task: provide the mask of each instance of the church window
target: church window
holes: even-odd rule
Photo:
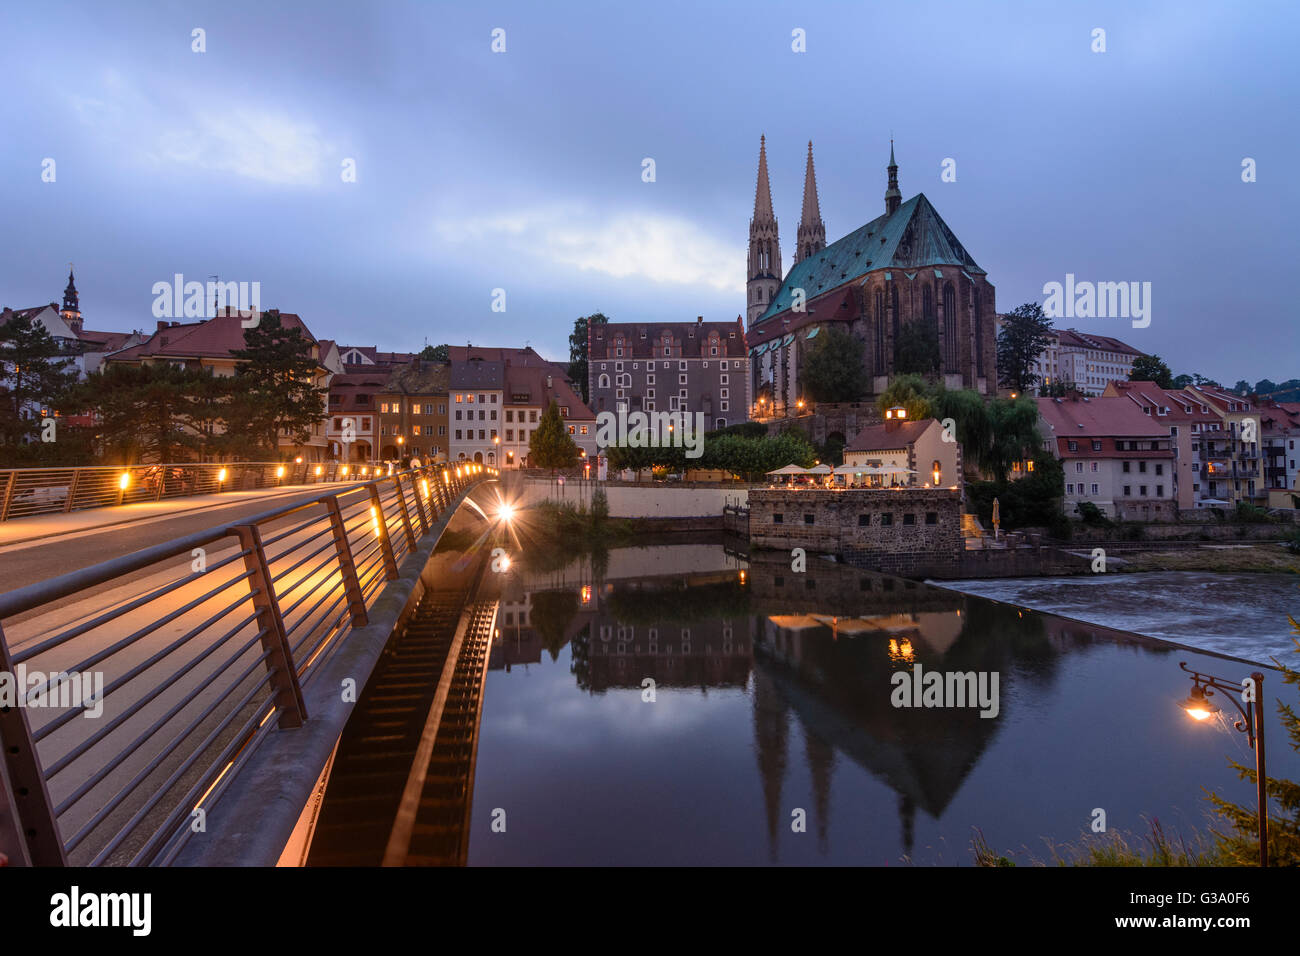
[[[943,309],[945,320],[944,340],[945,362],[945,372],[959,372],[958,330],[960,325],[957,312],[954,288],[950,282],[943,287]]]

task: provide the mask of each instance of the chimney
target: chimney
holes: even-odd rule
[[[701,316],[697,316],[697,324],[702,324],[703,320],[702,314]]]
[[[168,322],[164,320],[158,320],[157,323],[156,331],[161,331],[168,328]]]

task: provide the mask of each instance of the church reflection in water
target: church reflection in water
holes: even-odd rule
[[[1024,683],[1052,684],[1062,651],[1106,637],[1061,621],[918,583],[815,560],[797,574],[780,557],[747,559],[728,569],[612,578],[597,568],[575,587],[567,580],[564,590],[505,589],[489,667],[507,670],[557,658],[565,644],[571,647],[571,670],[579,688],[591,695],[644,690],[650,680],[656,688],[747,693],[752,705],[753,738],[771,858],[776,860],[778,839],[790,816],[781,796],[790,764],[800,746],[814,792],[807,827],[825,848],[830,820],[833,781],[840,761],[854,763],[896,793],[901,847],[911,857],[917,811],[939,819],[1007,720],[981,718],[979,708],[899,708],[891,705],[892,674],[920,665],[925,671],[998,672],[1003,719],[1015,705],[1016,689]]]

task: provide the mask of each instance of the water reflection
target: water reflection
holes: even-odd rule
[[[1043,850],[1040,839],[1077,840],[1093,807],[1106,805],[1113,826],[1140,829],[1145,814],[1205,827],[1202,785],[1236,793],[1223,759],[1235,742],[1189,735],[1174,701],[1183,690],[1169,645],[891,577],[816,561],[796,574],[782,558],[746,561],[715,545],[624,550],[504,580],[481,733],[469,861],[476,863],[891,863],[903,859],[968,865],[970,828],[978,825],[999,848]],[[919,666],[925,671],[998,673],[1001,705],[996,719],[981,718],[979,708],[899,708],[891,703],[892,675]],[[511,807],[518,823],[507,840],[489,835],[492,807]]]

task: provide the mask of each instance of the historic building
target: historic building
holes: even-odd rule
[[[694,322],[624,323],[590,324],[588,334],[590,408],[594,412],[662,412],[703,414],[706,430],[746,421],[750,397],[747,391],[745,332],[739,316],[731,322],[707,322],[699,315]]]
[[[989,396],[997,390],[995,287],[922,193],[903,202],[892,142],[884,214],[827,246],[817,190],[811,142],[807,157],[801,222],[797,230],[794,262],[788,273],[782,274],[778,224],[773,209],[764,138],[761,142],[754,213],[750,225],[747,285],[747,334],[753,418],[793,415],[803,397],[799,371],[805,352],[822,331],[838,323],[859,340],[872,394],[879,394],[897,372],[915,370],[918,355],[949,388],[971,388]]]

